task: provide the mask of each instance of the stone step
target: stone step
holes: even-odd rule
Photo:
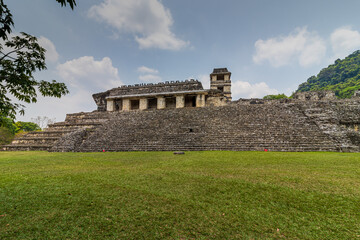
[[[51,145],[30,145],[24,144],[20,145],[21,144],[17,145],[5,145],[1,147],[3,151],[48,151],[53,146]]]
[[[256,148],[248,147],[221,147],[216,148],[210,147],[200,147],[202,148],[194,147],[173,147],[169,148],[163,147],[129,147],[127,146],[123,148],[116,147],[118,148],[104,148],[92,149],[94,148],[86,149],[86,148],[81,151],[96,152],[101,152],[103,149],[108,152],[125,151],[208,151],[215,150],[236,151],[264,151],[264,148],[254,147]],[[268,151],[273,151],[282,152],[284,151],[289,152],[307,152],[312,151],[316,152],[321,151],[340,151],[340,148],[323,148],[301,147],[288,147],[286,148],[268,148]]]
[[[90,127],[88,128],[99,126],[103,124],[98,122],[96,123],[74,123],[76,124],[70,123],[56,123],[48,125],[48,128],[54,129],[55,128],[69,128],[67,127],[76,128],[83,128]]]
[[[44,144],[51,145],[60,138],[29,138],[23,139],[25,138],[20,138],[12,141],[12,145],[23,145],[21,144],[30,145],[40,145]]]
[[[27,134],[39,135],[56,134],[60,134],[72,132],[72,130],[70,129],[60,129],[62,130],[56,129],[49,129],[48,127],[48,129],[41,131],[28,132]]]
[[[319,144],[308,144],[302,143],[284,144],[271,142],[253,143],[245,143],[247,142],[233,144],[229,143],[225,144],[211,143],[199,145],[194,145],[190,143],[186,144],[188,143],[180,142],[182,143],[171,143],[170,147],[171,146],[190,147],[223,147],[221,146],[228,147],[248,147],[255,148],[253,147],[265,148],[263,147],[274,148],[294,147],[303,148],[307,147],[316,148],[333,148],[334,146],[335,145]],[[130,147],[134,146],[139,147],[149,147],[147,146],[165,147],[169,146],[169,144],[162,142],[155,143],[133,142],[123,143],[119,142],[113,143],[115,142],[111,142],[106,145],[113,145],[119,147]],[[99,141],[98,146],[102,146],[102,145]]]
[[[15,137],[14,141],[15,140],[32,140],[43,139],[50,140],[55,139],[55,140],[60,138],[56,136],[48,136],[32,134],[30,135],[27,134],[19,137]]]

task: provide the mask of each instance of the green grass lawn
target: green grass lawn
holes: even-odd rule
[[[174,155],[170,152],[91,153],[6,152],[0,152],[0,239],[282,239],[360,239],[360,153],[290,153],[268,152],[233,152],[211,151],[209,152],[188,152],[184,155]]]

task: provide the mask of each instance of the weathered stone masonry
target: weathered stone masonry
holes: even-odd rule
[[[180,108],[191,107],[220,106],[231,101],[231,73],[225,68],[220,68],[218,69],[214,69],[210,76],[211,80],[211,86],[209,90],[203,89],[201,82],[194,80],[187,80],[183,82],[176,81],[154,84],[139,84],[119,87],[100,93],[94,94],[93,97],[98,107],[98,111],[106,111],[110,112],[117,111],[145,110],[152,109]]]
[[[215,69],[210,77],[222,75],[218,79],[213,77],[210,90],[204,90],[200,82],[193,80],[185,82],[173,82],[149,85],[139,85],[116,88],[103,93],[95,94],[94,98],[98,106],[98,110],[90,113],[68,114],[64,122],[51,125],[46,131],[30,133],[19,139],[15,139],[12,145],[5,146],[3,150],[40,150],[63,151],[124,151],[207,150],[240,150],[301,151],[360,151],[360,139],[359,129],[360,121],[360,97],[344,100],[339,100],[330,92],[299,93],[292,99],[274,100],[252,99],[242,99],[230,102],[231,97],[226,86],[231,83],[230,78],[231,74],[225,69]],[[108,107],[108,100],[114,100]]]

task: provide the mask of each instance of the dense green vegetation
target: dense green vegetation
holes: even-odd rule
[[[0,146],[3,145],[11,143],[12,139],[13,141],[14,135],[8,128],[4,127],[0,127]]]
[[[5,152],[0,153],[0,239],[358,239],[360,235],[360,153],[301,153],[209,151],[211,152],[188,152],[184,155],[174,155],[170,152],[92,153]]]
[[[305,83],[300,84],[298,89],[296,92],[314,91],[325,90],[330,90],[334,91],[337,97],[342,98],[349,98],[353,95],[356,90],[360,89],[360,49],[342,60],[336,60],[334,64],[330,65],[326,68],[322,69],[318,75],[310,77]]]
[[[6,117],[2,117],[0,114],[0,127],[5,128],[9,131],[14,135],[16,132],[17,128],[14,121],[11,119]]]
[[[24,132],[34,131],[38,131],[42,129],[35,123],[31,122],[24,122],[20,121],[16,122],[10,118],[0,116],[0,146],[11,142],[16,134],[21,134]]]
[[[38,131],[42,129],[35,123],[31,122],[25,122],[19,121],[15,123],[16,127],[16,133],[22,132],[37,131]]]
[[[267,95],[262,98],[264,99],[287,99],[288,97],[284,94],[278,94],[276,95]]]

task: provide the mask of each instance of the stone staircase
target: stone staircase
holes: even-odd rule
[[[349,136],[339,122],[344,121],[350,123],[360,122],[360,109],[359,104],[349,102],[343,105],[336,103],[313,103],[294,101],[289,101],[284,103],[270,102],[243,101],[232,103],[226,106],[216,107],[173,109],[137,111],[123,112],[100,112],[68,114],[65,121],[51,125],[43,132],[32,132],[15,139],[12,144],[3,147],[3,150],[34,150],[91,152],[106,151],[164,151],[221,150],[244,151],[262,151],[266,149],[270,151],[359,151],[360,141],[358,145],[354,145],[354,141],[350,141]],[[350,105],[352,109],[345,109]]]
[[[174,109],[139,112],[114,113],[107,124],[100,127],[79,146],[79,151],[100,151],[104,149],[108,151],[163,151],[186,150],[225,150],[250,151],[267,149],[271,151],[340,151],[340,145],[326,134],[322,132],[316,124],[312,121],[294,104],[270,105],[240,105],[232,104],[228,106],[191,109]]]
[[[65,136],[70,134],[76,131],[83,129],[93,130],[102,125],[102,123],[108,120],[107,114],[95,112],[91,113],[85,113],[67,114],[66,121],[52,124],[42,131],[36,131],[27,133],[15,138],[11,144],[2,146],[0,150],[9,151],[34,151],[41,150],[50,151],[59,140]]]

